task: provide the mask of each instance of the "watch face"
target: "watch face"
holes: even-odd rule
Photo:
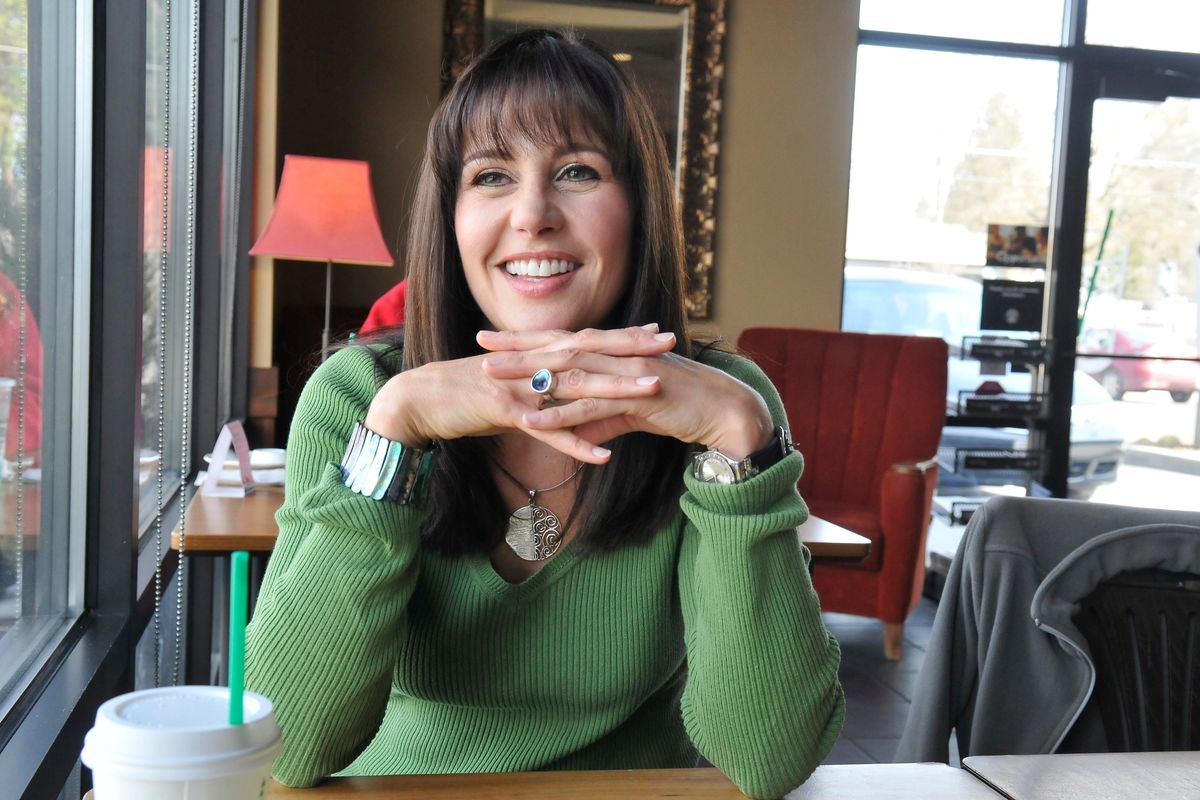
[[[731,465],[717,454],[713,453],[702,454],[699,459],[697,467],[697,476],[700,480],[711,483],[728,484],[734,483],[735,474]]]

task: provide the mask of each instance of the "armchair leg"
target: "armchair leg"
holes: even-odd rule
[[[903,623],[884,623],[884,651],[885,659],[892,661],[898,661],[901,657],[904,628]]]

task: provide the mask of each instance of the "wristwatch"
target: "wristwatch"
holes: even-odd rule
[[[751,478],[782,460],[794,448],[789,433],[783,426],[776,426],[772,438],[765,447],[751,453],[741,460],[730,458],[716,449],[709,449],[694,456],[693,467],[693,474],[696,479],[707,483],[728,484],[738,483]]]

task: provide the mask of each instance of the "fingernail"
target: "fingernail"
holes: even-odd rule
[[[598,446],[592,447],[592,454],[598,457],[606,458],[612,454],[608,449]]]
[[[663,333],[659,333],[653,338],[658,341],[665,342],[673,340],[675,337],[674,333],[668,332]]]
[[[655,385],[659,380],[659,376],[643,376],[636,379],[635,383],[644,386]]]
[[[543,413],[539,411],[524,413],[524,420],[527,424],[536,425],[543,421]]]
[[[653,322],[640,326],[643,330],[657,331],[659,326],[657,322]]]

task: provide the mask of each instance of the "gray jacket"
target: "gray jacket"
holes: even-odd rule
[[[895,762],[947,761],[950,730],[956,731],[960,755],[1031,754],[1058,752],[1102,752],[1107,750],[1098,710],[1089,704],[1096,673],[1085,639],[1070,620],[1079,603],[1101,581],[1123,571],[1154,567],[1181,572],[1200,573],[1200,513],[1152,510],[1061,500],[995,497],[973,515],[950,569]]]

